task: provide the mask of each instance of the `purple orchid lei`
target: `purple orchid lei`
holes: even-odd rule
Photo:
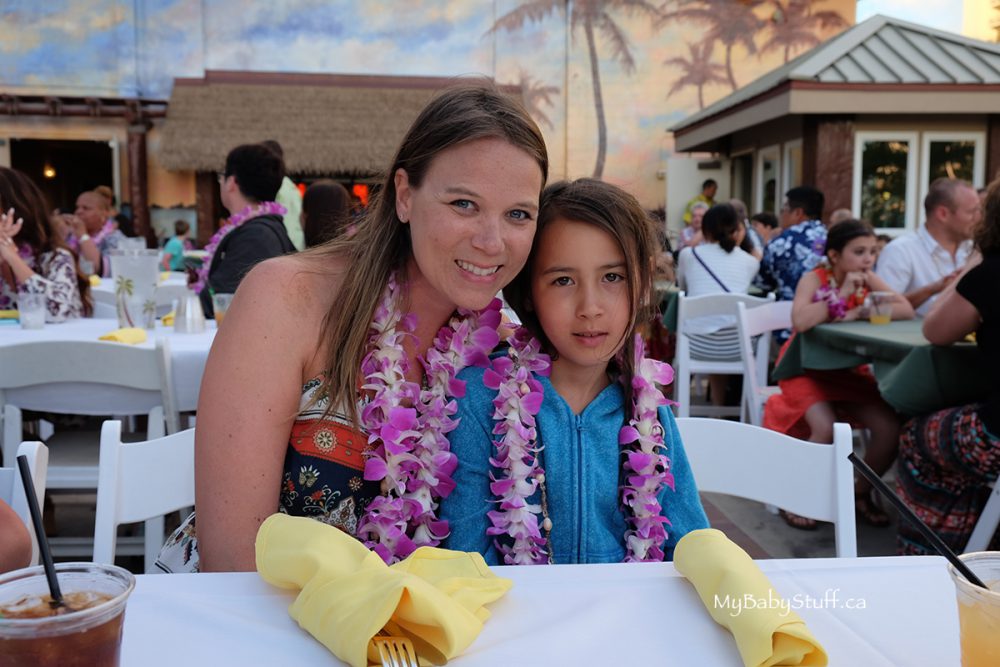
[[[658,419],[658,407],[670,404],[656,384],[667,385],[673,381],[673,370],[669,364],[645,357],[644,344],[640,335],[635,336],[634,374],[632,378],[633,416],[619,433],[619,442],[624,454],[623,470],[625,482],[621,488],[621,504],[632,511],[626,513],[627,530],[625,534],[626,552],[625,562],[663,561],[664,557],[663,546],[667,538],[665,525],[671,522],[663,515],[658,496],[664,485],[674,488],[674,480],[664,442],[664,430]]]
[[[492,525],[486,532],[493,536],[507,535],[513,542],[496,540],[495,544],[507,565],[542,564],[549,562],[548,544],[539,529],[540,505],[528,503],[529,499],[544,480],[544,472],[538,460],[542,447],[537,444],[537,431],[535,419],[542,405],[544,387],[532,376],[533,372],[548,376],[550,368],[549,356],[540,352],[540,344],[522,327],[509,339],[510,347],[508,354],[494,359],[490,368],[485,371],[483,381],[485,386],[498,392],[493,402],[495,409],[493,417],[497,422],[492,432],[501,438],[495,442],[496,457],[490,459],[490,464],[504,473],[498,477],[491,473],[490,491],[498,498],[499,509],[487,513]]]
[[[206,285],[213,258],[219,244],[225,236],[240,226],[248,220],[267,214],[284,215],[286,211],[285,207],[275,202],[262,202],[255,205],[251,205],[232,215],[228,220],[210,239],[204,249],[206,254],[198,271],[196,281],[189,286],[196,294],[200,293]]]
[[[832,322],[844,318],[847,312],[847,303],[840,295],[838,290],[835,285],[826,284],[819,287],[812,298],[813,302],[825,301],[827,305],[829,318]]]
[[[99,245],[104,239],[114,231],[114,221],[110,219],[104,223],[102,227],[92,239],[95,245]]]
[[[458,409],[454,399],[464,396],[465,384],[455,376],[468,365],[486,366],[489,362],[488,354],[499,343],[500,301],[496,298],[484,310],[475,312],[462,309],[438,332],[433,345],[421,359],[426,379],[425,388],[406,380],[408,365],[402,341],[415,330],[416,320],[412,314],[401,317],[398,306],[399,286],[393,275],[370,326],[369,351],[362,362],[363,390],[372,392],[373,398],[362,410],[360,422],[369,434],[369,445],[374,445],[365,462],[364,476],[366,480],[381,481],[383,494],[370,502],[356,532],[358,537],[388,563],[404,559],[420,546],[436,546],[448,535],[448,523],[437,518],[438,501],[454,489],[453,472],[458,462],[445,435],[458,425],[452,417]]]
[[[540,345],[522,328],[510,340],[510,350],[507,356],[498,357],[484,374],[484,385],[499,392],[494,400],[494,434],[503,437],[495,443],[498,455],[489,462],[504,473],[499,477],[492,477],[491,491],[496,497],[500,508],[487,514],[493,525],[486,530],[489,535],[507,535],[513,543],[495,542],[506,564],[544,564],[549,562],[549,546],[539,529],[540,506],[528,502],[545,479],[538,455],[541,451],[535,419],[543,402],[543,387],[531,374],[549,375],[549,356],[540,353]],[[664,431],[658,420],[658,408],[669,403],[656,384],[668,385],[673,379],[673,371],[669,364],[646,358],[641,336],[636,336],[632,419],[619,431],[619,443],[624,453],[625,484],[620,489],[622,506],[626,511],[626,562],[663,561],[663,545],[668,537],[664,526],[670,522],[663,516],[658,496],[665,484],[673,488],[674,481],[663,438]]]

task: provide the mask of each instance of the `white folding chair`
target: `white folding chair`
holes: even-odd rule
[[[30,514],[26,496],[15,457],[8,467],[0,468],[0,499],[7,503],[26,525],[32,540],[32,557],[29,565],[37,565],[39,561],[39,552],[38,541]],[[44,500],[48,462],[48,449],[42,442],[21,442],[17,449],[16,456],[26,455],[31,476],[31,480],[40,506],[43,506]]]
[[[761,427],[763,407],[769,397],[780,392],[779,387],[767,385],[767,374],[771,340],[770,332],[791,328],[791,313],[792,301],[779,301],[748,308],[741,302],[737,304],[737,327],[739,332],[743,370],[743,402],[751,424]],[[754,351],[753,340],[754,336],[759,336]]]
[[[100,471],[94,539],[94,562],[114,564],[118,525],[146,521],[144,552],[146,572],[150,571],[164,540],[163,515],[194,504],[194,428],[164,437],[141,442],[123,443],[121,437],[121,421],[109,420],[104,422],[101,434]]]
[[[0,405],[3,417],[2,451],[5,463],[11,461],[22,432],[22,410],[85,415],[146,414],[148,418],[147,438],[156,438],[179,430],[179,416],[174,406],[168,340],[160,339],[154,349],[140,348],[116,343],[44,341],[0,347]],[[47,490],[96,490],[98,485],[99,436],[91,432],[58,432],[47,440],[50,456]],[[90,554],[90,539],[60,538],[52,543],[55,556]]]
[[[773,296],[766,298],[731,293],[706,295],[688,298],[682,291],[678,296],[678,312],[675,360],[675,399],[678,404],[676,413],[680,417],[687,417],[696,414],[710,416],[733,416],[742,414],[740,407],[691,406],[691,381],[694,374],[742,375],[744,371],[742,360],[717,360],[706,354],[692,354],[690,338],[690,322],[696,318],[715,315],[732,315],[735,328],[736,303],[744,303],[750,308],[773,302]]]
[[[1000,523],[1000,481],[996,481],[993,486],[986,504],[966,545],[963,553],[967,553],[986,550]]]
[[[833,445],[812,443],[748,424],[718,419],[678,418],[677,425],[699,490],[727,494],[776,505],[802,516],[834,523],[837,557],[857,557],[853,469],[848,457],[852,450],[851,427],[847,424],[835,423]]]

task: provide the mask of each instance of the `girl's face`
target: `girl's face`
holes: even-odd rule
[[[546,335],[558,354],[553,364],[556,370],[605,372],[609,361],[623,345],[629,325],[629,297],[625,255],[616,240],[609,234],[593,225],[559,218],[543,229],[533,260],[531,290],[533,308]]]
[[[528,153],[504,140],[490,138],[471,141],[447,149],[433,159],[419,187],[412,185],[405,170],[399,169],[395,175],[397,215],[410,226],[413,255],[408,275],[428,289],[431,297],[458,307],[477,309],[485,307],[501,289],[510,282],[526,262],[534,236],[542,176],[541,168]]]
[[[832,266],[845,273],[856,271],[867,272],[873,267],[878,254],[877,247],[877,239],[873,236],[865,236],[855,238],[848,242],[841,252],[831,251],[829,256]]]

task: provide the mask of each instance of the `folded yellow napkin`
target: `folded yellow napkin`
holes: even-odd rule
[[[19,319],[19,311],[15,309],[8,309],[6,310],[0,310],[0,319]]]
[[[167,326],[173,326],[175,318],[175,311],[170,311],[170,312],[162,316],[161,321],[162,325]]]
[[[125,343],[133,345],[142,343],[147,340],[147,335],[144,329],[132,327],[118,329],[99,337],[99,340]]]
[[[101,277],[97,275],[90,275],[89,277],[90,287],[99,287],[101,284]]]
[[[159,282],[165,282],[170,276],[170,272],[168,271],[164,271],[159,274]]]
[[[676,545],[673,564],[694,586],[713,619],[732,633],[746,667],[768,667],[774,665],[827,665],[828,659],[824,650],[798,615],[787,606],[780,606],[781,599],[765,575],[747,554],[720,531],[713,529],[703,529],[689,532]]]
[[[342,660],[356,667],[364,667],[369,659],[378,664],[378,655],[368,649],[372,637],[384,628],[389,635],[410,637],[422,663],[441,664],[463,652],[477,637],[490,613],[483,606],[502,597],[513,583],[492,573],[479,554],[423,547],[401,562],[388,567],[379,556],[341,530],[309,518],[274,514],[263,523],[256,537],[256,565],[261,578],[278,587],[302,590],[288,611],[294,620]]]

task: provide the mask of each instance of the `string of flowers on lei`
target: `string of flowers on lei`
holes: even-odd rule
[[[406,380],[408,364],[402,341],[416,329],[415,315],[400,316],[398,279],[392,276],[370,326],[369,351],[362,362],[363,388],[374,398],[362,408],[360,419],[372,447],[365,462],[364,479],[381,482],[383,494],[371,500],[357,529],[358,538],[389,563],[404,559],[420,546],[436,546],[448,535],[448,523],[437,518],[438,502],[456,487],[451,476],[458,461],[450,451],[447,434],[457,426],[455,399],[464,396],[466,383],[455,376],[468,365],[487,366],[490,351],[498,345],[501,302],[496,298],[482,311],[459,310],[437,334],[432,346],[420,360],[425,372],[425,387]]]
[[[549,357],[540,353],[540,345],[522,328],[511,337],[509,355],[497,357],[484,375],[484,384],[498,393],[493,402],[497,455],[489,461],[501,473],[491,476],[491,491],[496,497],[498,509],[487,513],[492,524],[486,534],[507,538],[494,541],[506,564],[543,564],[549,562],[550,547],[539,529],[540,505],[528,501],[546,479],[539,460],[541,451],[535,419],[542,405],[544,389],[531,373],[548,376],[550,368]],[[620,489],[620,500],[626,515],[626,562],[663,561],[668,522],[657,497],[665,484],[675,488],[664,441],[664,430],[658,419],[658,407],[670,404],[656,384],[667,385],[673,380],[673,369],[666,363],[646,358],[642,338],[636,335],[634,373],[632,380],[633,400],[631,417],[618,434],[623,458],[624,482]]]
[[[103,240],[115,230],[114,221],[108,218],[102,226],[102,227],[92,239],[95,245],[99,245]]]
[[[248,206],[234,214],[227,221],[210,239],[204,249],[206,254],[203,259],[202,264],[197,273],[197,280],[189,286],[196,294],[200,293],[206,285],[213,258],[218,246],[224,237],[249,220],[264,215],[270,214],[282,216],[286,213],[285,207],[275,202],[270,201]]]

